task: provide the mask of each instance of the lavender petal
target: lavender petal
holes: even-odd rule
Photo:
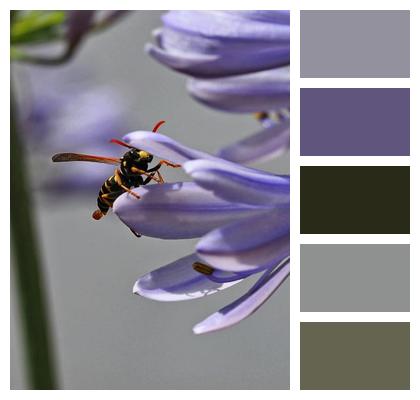
[[[128,194],[123,194],[115,201],[113,209],[116,215],[128,226],[137,232],[147,236],[165,239],[182,239],[199,237],[220,226],[249,216],[262,214],[266,209],[257,206],[233,204],[220,198],[191,182],[178,183],[144,186],[133,190],[141,196],[140,200]]]
[[[241,281],[239,277],[234,281],[224,282],[220,283],[207,279],[207,276],[197,272],[192,268],[192,264],[200,259],[195,254],[191,254],[155,270],[139,278],[134,285],[133,292],[144,297],[159,301],[176,301],[189,300],[198,298],[216,293]]]
[[[261,70],[283,66],[289,64],[290,51],[288,46],[273,46],[272,48],[262,49],[257,46],[249,46],[241,52],[237,52],[234,57],[230,58],[227,50],[225,56],[210,54],[196,54],[185,52],[176,52],[149,44],[145,45],[145,52],[160,63],[177,71],[198,78],[214,78],[254,72]],[[165,37],[164,35],[161,40]]]
[[[213,11],[171,11],[162,17],[164,25],[158,40],[158,46],[147,45],[146,51],[159,62],[181,72],[198,77],[219,77],[240,74],[278,67],[289,63],[290,49],[289,45],[290,27],[285,14],[274,16],[275,11],[270,17],[269,12],[257,14],[235,12]]]
[[[286,25],[290,25],[290,14],[289,10],[234,10],[230,11],[222,11],[226,14],[230,14],[242,17],[251,20],[266,22],[269,22]]]
[[[143,149],[161,158],[172,162],[181,164],[187,161],[199,158],[208,159],[215,159],[215,157],[203,152],[190,148],[179,143],[164,135],[146,131],[137,131],[126,134],[123,138],[124,141],[132,146]]]
[[[264,284],[255,286],[243,296],[232,303],[213,314],[201,322],[194,326],[193,331],[196,334],[202,334],[227,328],[238,323],[251,315],[267,301],[284,281],[290,273],[290,264],[283,265],[283,267],[272,273],[268,280]]]
[[[277,123],[267,128],[261,130],[253,135],[239,141],[223,148],[218,151],[217,156],[233,162],[246,164],[267,161],[280,155],[287,151],[289,149],[290,137],[289,129],[290,125],[288,120],[284,122]]]
[[[184,163],[183,167],[186,173],[190,175],[198,185],[212,192],[216,195],[229,201],[241,203],[252,204],[266,206],[277,204],[288,204],[290,200],[290,182],[289,177],[272,175],[267,173],[263,174],[256,170],[237,165],[229,162],[221,162],[217,163],[213,161],[200,159],[189,161]]]
[[[259,72],[239,76],[218,78],[219,79],[190,79],[187,83],[187,89],[192,97],[198,101],[210,107],[224,111],[232,112],[247,113],[263,111],[276,111],[285,107],[289,107],[290,96],[289,71],[289,67],[278,69]]]
[[[177,11],[169,11],[161,17],[165,27],[182,32],[208,38],[220,38],[234,40],[252,41],[271,42],[275,44],[288,44],[290,40],[290,23],[288,19],[284,18],[286,12],[277,13],[265,12],[266,20],[263,19],[263,14],[260,14],[258,19],[250,18],[251,14],[242,12],[208,11]],[[274,16],[282,16],[273,21]]]
[[[289,244],[290,242],[289,231],[289,209],[275,209],[262,215],[249,217],[218,228],[211,231],[200,240],[196,247],[196,254],[207,263],[225,271],[242,272],[258,268],[269,266],[279,262],[290,254]]]

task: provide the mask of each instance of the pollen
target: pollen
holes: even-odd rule
[[[192,265],[193,269],[198,272],[205,275],[210,275],[214,272],[214,268],[211,267],[211,266],[204,264],[200,262],[194,262]]]

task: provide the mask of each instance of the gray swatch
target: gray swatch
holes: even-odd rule
[[[301,12],[300,18],[301,30],[301,78],[318,77],[410,77],[410,12],[406,10],[344,10],[334,11],[324,10],[314,11],[306,10]]]
[[[410,308],[409,299],[409,287],[410,283],[409,270],[410,263],[409,244],[302,244],[301,249],[301,272],[300,276],[301,286],[301,312],[408,312]]]

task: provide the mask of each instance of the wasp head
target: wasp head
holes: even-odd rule
[[[133,148],[126,152],[121,159],[121,169],[124,174],[128,176],[134,175],[138,175],[138,173],[133,171],[133,167],[142,170],[146,171],[148,169],[148,165],[153,159],[153,155],[143,150]]]
[[[143,150],[133,149],[123,155],[123,160],[130,161],[133,163],[138,164],[150,163],[153,159],[153,155]]]

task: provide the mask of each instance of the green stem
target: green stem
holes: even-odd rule
[[[16,113],[16,109],[13,103],[13,96],[11,96],[11,155],[10,159],[11,179],[11,242],[14,255],[14,270],[16,277],[19,303],[21,309],[23,337],[25,343],[27,371],[31,389],[57,389],[54,362],[54,357],[48,318],[47,303],[42,273],[42,269],[36,234],[35,222],[32,213],[34,206],[30,196],[30,180],[27,175],[28,169],[26,165],[25,153],[21,140]]]

